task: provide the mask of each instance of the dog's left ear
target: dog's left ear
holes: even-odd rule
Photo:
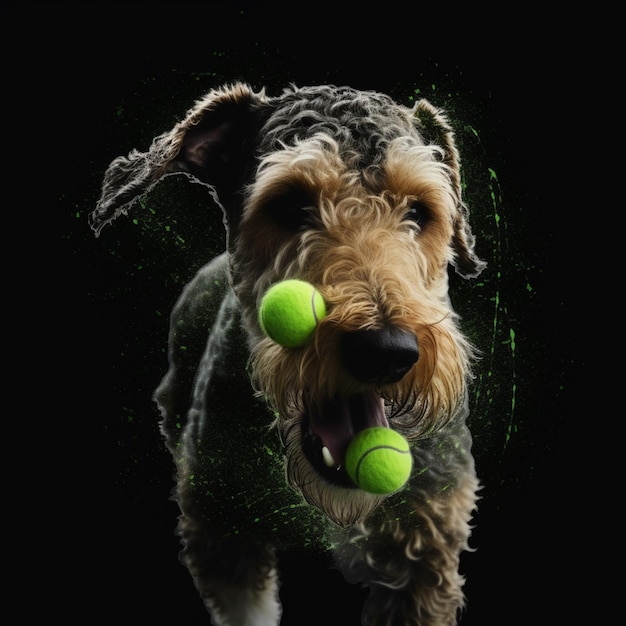
[[[104,226],[129,210],[133,203],[167,175],[183,173],[208,186],[215,199],[225,210],[229,219],[237,204],[237,200],[234,196],[241,183],[253,151],[251,144],[252,130],[266,100],[263,90],[255,94],[247,84],[238,83],[212,90],[189,110],[185,118],[171,130],[154,138],[148,152],[131,151],[127,157],[121,156],[112,161],[105,174],[100,198],[95,209],[89,216],[89,222],[97,236]]]
[[[476,277],[487,264],[476,256],[474,249],[475,239],[469,224],[469,210],[463,201],[462,196],[459,155],[454,138],[453,130],[444,114],[425,99],[421,99],[416,104],[413,111],[416,127],[425,140],[440,147],[444,154],[444,161],[448,168],[450,178],[457,202],[457,212],[454,222],[454,231],[452,244],[455,255],[453,264],[458,274],[466,278]]]

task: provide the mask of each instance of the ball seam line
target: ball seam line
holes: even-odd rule
[[[316,292],[315,288],[313,288],[311,298],[311,308],[316,326],[319,322],[315,306],[315,298]]]
[[[360,481],[360,468],[362,463],[367,456],[372,452],[377,450],[386,449],[395,451],[402,454],[410,454],[410,450],[403,450],[393,446],[389,445],[380,445],[367,449],[360,457],[355,469],[355,481],[358,485]]]

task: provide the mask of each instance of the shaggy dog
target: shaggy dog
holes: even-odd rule
[[[276,549],[298,542],[303,525],[296,521],[308,508],[327,526],[338,566],[349,581],[367,584],[371,591],[361,614],[364,626],[452,626],[465,603],[458,559],[467,548],[478,485],[466,423],[473,348],[463,334],[448,295],[448,265],[465,277],[475,277],[485,264],[477,258],[461,190],[459,160],[451,128],[444,115],[422,98],[410,110],[382,94],[335,86],[291,87],[275,98],[239,83],[212,90],[171,130],[155,138],[148,150],[115,159],[107,170],[99,203],[89,219],[96,234],[166,176],[181,173],[206,186],[223,212],[227,233],[227,251],[210,261],[185,288],[171,315],[169,369],[154,395],[162,416],[162,433],[176,465],[181,555],[216,626],[276,626],[281,620]],[[410,441],[414,469],[406,486],[387,496],[364,492],[350,481],[344,469],[345,451],[355,434],[372,425],[395,429]],[[289,277],[312,282],[325,299],[328,315],[319,322],[312,339],[300,348],[284,348],[264,335],[257,319],[261,297],[271,285]],[[268,438],[268,427],[283,447],[279,474]],[[289,533],[263,519],[284,514],[290,515]]]

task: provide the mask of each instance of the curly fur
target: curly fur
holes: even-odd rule
[[[447,269],[450,264],[464,277],[475,277],[485,265],[475,254],[468,210],[461,197],[460,164],[452,130],[444,115],[423,99],[410,110],[383,94],[333,86],[291,87],[275,98],[239,83],[210,91],[173,129],[156,137],[148,151],[114,159],[105,175],[101,198],[89,220],[96,234],[167,175],[182,173],[207,186],[224,213],[228,234],[226,252],[202,268],[185,289],[172,313],[169,346],[170,367],[155,393],[163,435],[177,467],[176,499],[181,511],[178,530],[183,546],[181,555],[216,626],[277,626],[281,612],[278,596],[278,564],[274,550],[281,538],[232,535],[219,515],[227,499],[233,503],[243,494],[226,490],[216,477],[215,461],[207,452],[215,442],[253,461],[259,449],[238,450],[238,437],[263,425],[274,427],[283,445],[286,481],[302,501],[323,515],[337,537],[336,561],[349,581],[368,583],[371,593],[361,615],[365,626],[453,626],[464,603],[459,555],[469,548],[470,524],[479,486],[470,449],[467,396],[475,350],[464,335],[449,299]],[[340,464],[352,434],[369,425],[385,425],[400,431],[410,440],[415,469],[406,488],[389,496],[368,494],[349,484]],[[284,349],[263,335],[258,322],[259,301],[271,283],[294,277],[314,283],[327,302],[328,315],[319,323],[313,340],[301,349]],[[390,329],[415,343],[415,361],[397,373],[384,373],[369,355],[374,374],[358,372],[350,353],[363,335],[380,337]],[[325,468],[317,452],[327,439],[338,468]]]

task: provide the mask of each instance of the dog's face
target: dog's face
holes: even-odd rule
[[[129,160],[119,161],[118,193],[104,196],[92,223],[97,230],[165,175],[182,171],[211,186],[227,218],[233,287],[241,305],[250,344],[253,383],[278,417],[276,421],[286,447],[288,479],[306,498],[341,525],[350,525],[380,503],[381,497],[353,489],[342,468],[345,451],[354,433],[368,426],[389,425],[414,438],[448,422],[464,399],[472,349],[460,331],[448,297],[448,264],[469,277],[483,268],[473,251],[473,241],[461,197],[458,156],[445,118],[423,99],[412,110],[398,105],[384,95],[328,86],[286,90],[282,96],[271,99],[240,84],[209,93],[174,130],[157,138],[141,169]],[[303,348],[285,349],[264,336],[258,324],[258,306],[268,286],[288,277],[312,282],[326,299],[328,315],[321,321],[312,340]]]

